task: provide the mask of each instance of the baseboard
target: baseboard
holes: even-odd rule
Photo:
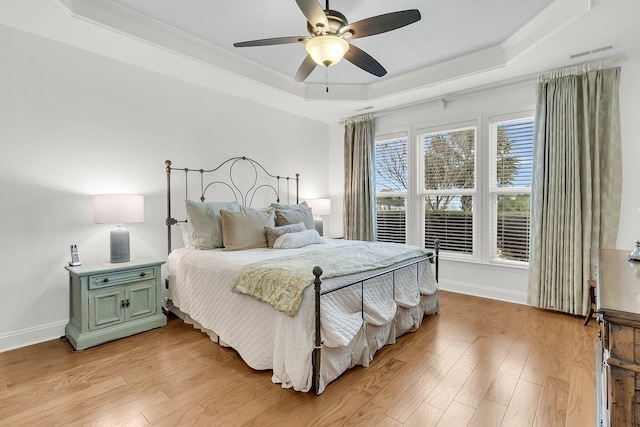
[[[43,342],[59,338],[65,334],[64,330],[67,322],[66,320],[57,322],[2,334],[0,334],[0,352],[3,352]]]
[[[450,281],[445,281],[441,280],[439,283],[439,288],[443,290],[491,299],[527,305],[527,297],[526,292],[513,291],[511,290],[500,288],[490,287],[469,283]]]

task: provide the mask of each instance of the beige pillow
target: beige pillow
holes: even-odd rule
[[[315,222],[313,217],[311,208],[299,208],[301,209],[284,210],[276,209],[275,213],[276,215],[276,226],[282,226],[292,224],[296,224],[300,222],[304,223],[306,229],[315,229]]]
[[[293,233],[307,230],[304,223],[300,222],[296,224],[291,224],[282,226],[272,227],[265,227],[266,234],[268,246],[270,248],[272,248],[275,241],[278,237],[284,234]]]
[[[224,250],[228,251],[267,247],[267,241],[265,227],[274,227],[274,214],[273,210],[263,211],[237,211],[221,210],[222,232]]]

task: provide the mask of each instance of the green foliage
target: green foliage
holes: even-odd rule
[[[458,131],[444,132],[425,136],[425,153],[424,157],[425,171],[424,181],[425,189],[430,190],[473,189],[475,184],[475,129],[466,129]],[[435,211],[448,210],[452,202],[459,196],[445,195],[441,196],[434,196],[426,198],[426,209]],[[460,207],[465,210],[471,210],[470,197],[466,195],[466,199],[461,200]]]
[[[512,145],[513,144],[508,135],[504,126],[500,125],[497,128],[497,185],[500,187],[508,187],[512,185],[516,174],[518,161],[516,156],[511,155]]]
[[[473,189],[475,185],[475,148],[476,132],[474,128],[424,135],[424,185],[426,190],[452,190],[450,195],[432,195],[425,198],[426,209],[433,211],[461,210],[470,212],[472,208],[472,196],[455,194],[455,190],[464,189]],[[377,191],[406,191],[408,187],[407,143],[405,138],[379,143],[376,148],[376,178],[381,188]],[[497,126],[497,186],[508,187],[513,184],[517,171],[517,157],[511,154],[513,145],[504,126]],[[382,205],[392,209],[404,205],[404,198],[386,198]],[[506,209],[518,210],[515,205]]]
[[[508,196],[504,195],[498,197],[498,204],[497,208],[499,214],[506,213],[520,213],[528,216],[530,212],[530,195],[526,194],[525,195],[519,194],[520,195]]]
[[[425,138],[425,189],[431,190],[474,188],[474,175],[475,157],[474,153],[475,137],[475,129],[468,129],[459,131],[447,132],[431,135]]]

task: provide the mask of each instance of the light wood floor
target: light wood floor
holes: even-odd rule
[[[594,426],[595,411],[594,344],[598,330],[593,321],[583,328],[581,318],[535,309],[530,307],[450,293],[441,292],[441,312],[426,319],[418,331],[400,338],[397,344],[383,349],[369,367],[352,369],[330,385],[321,396],[293,392],[270,382],[270,372],[256,372],[247,367],[233,350],[222,348],[180,320],[172,317],[166,327],[75,353],[65,340],[56,340],[0,354],[0,426],[94,425],[99,426],[284,425],[457,426]]]

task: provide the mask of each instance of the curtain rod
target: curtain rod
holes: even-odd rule
[[[434,102],[439,102],[446,106],[446,102],[452,100],[466,97],[482,93],[536,82],[541,76],[545,76],[565,70],[574,69],[586,70],[585,72],[612,67],[622,63],[629,57],[621,56],[582,63],[563,68],[543,72],[534,73],[500,82],[476,87],[471,89],[463,90],[442,95],[410,103],[384,109],[370,113],[375,117],[379,117],[404,109]],[[349,120],[353,118],[343,118],[340,122]]]
[[[427,104],[434,102],[439,102],[445,105],[448,101],[490,91],[502,89],[508,87],[513,87],[530,83],[535,83],[539,73],[535,73],[501,82],[484,85],[469,89],[449,93],[425,99],[418,101],[384,109],[370,113],[374,118],[389,114],[400,110],[416,106]],[[353,119],[353,117],[340,119],[339,123]]]
[[[611,68],[619,65],[627,60],[627,56],[622,55],[617,57],[607,58],[595,61],[586,62],[579,64],[546,72],[539,75],[538,82],[544,82],[553,78],[570,75],[581,75],[593,71]]]
[[[489,84],[469,89],[453,92],[419,101],[413,103],[403,104],[403,105],[382,110],[372,113],[376,117],[385,115],[396,111],[415,106],[435,102],[439,102],[445,105],[449,101],[491,91],[498,90],[509,87],[514,87],[535,82],[538,74],[536,73],[497,83]]]

